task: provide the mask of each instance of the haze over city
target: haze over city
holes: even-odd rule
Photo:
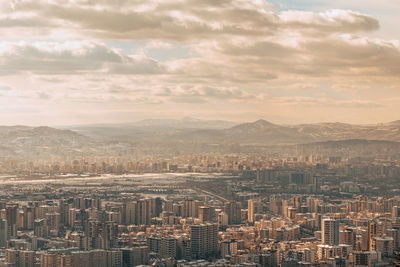
[[[179,119],[187,116],[202,119],[215,119],[243,122],[263,119],[281,124],[325,122],[342,122],[364,124],[394,121],[399,118],[399,64],[400,60],[398,18],[400,4],[396,0],[373,1],[327,1],[323,0],[303,1],[226,0],[218,1],[171,0],[163,1],[107,1],[77,0],[71,1],[15,0],[0,2],[0,76],[0,120],[2,125],[67,125],[138,121],[142,119]]]
[[[369,267],[400,266],[400,53],[399,0],[118,0],[0,0],[0,267]]]

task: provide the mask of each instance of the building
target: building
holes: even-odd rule
[[[122,266],[131,266],[144,265],[148,264],[149,258],[149,248],[146,246],[137,246],[139,247],[127,248],[121,249],[122,253]]]
[[[160,254],[160,258],[176,258],[177,256],[177,240],[174,238],[162,238],[161,241],[161,246],[159,256]]]
[[[199,218],[201,221],[202,222],[210,222],[212,219],[211,212],[211,208],[207,206],[200,206],[199,209]]]
[[[254,215],[262,212],[262,206],[260,201],[253,199],[249,199],[248,202],[248,222],[253,223],[254,223]]]
[[[375,251],[356,251],[352,253],[351,257],[352,263],[354,267],[363,267],[367,266],[369,267],[376,266],[376,265],[379,261],[379,256],[377,252]]]
[[[339,245],[339,221],[332,219],[323,219],[322,222],[322,229],[321,227],[322,233],[322,243],[328,245],[330,245],[334,246]]]
[[[0,247],[4,248],[5,247],[7,246],[8,234],[8,227],[7,220],[3,219],[1,219],[0,222]]]
[[[219,227],[223,227],[228,226],[228,215],[224,212],[220,212],[218,215],[217,221],[219,226]]]
[[[240,202],[229,202],[224,205],[224,211],[228,216],[228,224],[240,224],[241,222],[241,211],[242,207]]]
[[[383,257],[392,257],[393,255],[393,245],[394,241],[392,237],[378,238],[379,237],[375,238],[375,249],[378,253],[379,251]]]
[[[209,223],[205,224],[193,225],[191,227],[192,253],[192,257],[196,259],[206,259],[215,256],[217,251],[217,247],[218,225],[216,224]]]

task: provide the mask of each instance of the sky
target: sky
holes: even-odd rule
[[[250,121],[261,119],[283,124],[326,122],[341,122],[363,124],[400,120],[400,29],[399,25],[400,0],[285,0],[146,0],[0,0],[0,125],[60,125],[127,122],[155,118],[175,118],[191,117],[210,120]]]

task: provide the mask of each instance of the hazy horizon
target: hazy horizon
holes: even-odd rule
[[[170,121],[183,122],[187,121],[188,117],[177,118],[151,118],[135,120],[131,121],[109,122],[84,123],[72,124],[4,124],[0,125],[1,126],[9,127],[18,126],[39,127],[43,127],[62,128],[67,129],[77,127],[99,127],[103,126],[107,127],[118,126],[122,126],[133,125],[140,126],[140,123],[153,121],[156,126],[158,120],[159,124],[166,123]],[[199,118],[189,117],[192,122],[198,122],[199,124],[209,122],[213,122],[230,123],[234,126],[242,124],[250,123],[254,123],[258,121],[265,121],[276,125],[285,126],[309,125],[318,124],[333,123],[346,124],[358,126],[369,126],[382,124],[386,124],[396,122],[400,122],[400,120],[383,121],[379,121],[374,123],[354,123],[339,121],[316,121],[292,123],[285,123],[277,121],[269,120],[261,118],[245,121],[238,121],[218,119],[219,118],[211,119],[203,119]]]
[[[69,0],[16,0],[0,2],[0,32],[2,36],[0,43],[0,125],[41,125],[54,126],[132,122],[144,119],[176,119],[191,117],[207,120],[224,120],[236,122],[247,122],[262,119],[279,124],[295,124],[329,122],[360,124],[373,124],[399,120],[400,60],[400,29],[395,27],[400,9],[400,3],[394,0],[374,1],[335,1],[315,0],[306,2],[298,0],[277,1],[249,0],[197,1],[189,0],[115,1]]]

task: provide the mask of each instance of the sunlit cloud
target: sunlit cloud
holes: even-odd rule
[[[72,111],[79,103],[92,102],[90,115],[106,105],[117,106],[133,113],[137,111],[150,117],[160,114],[175,116],[183,111],[194,116],[202,109],[207,108],[211,117],[213,110],[225,109],[224,114],[237,114],[237,110],[243,110],[244,117],[237,120],[254,119],[262,114],[280,116],[303,116],[305,120],[317,120],[306,110],[312,107],[328,114],[333,107],[344,120],[368,122],[374,109],[395,119],[400,110],[382,100],[395,96],[400,80],[400,46],[396,36],[373,36],[383,30],[381,22],[366,12],[350,9],[339,9],[333,5],[322,11],[314,12],[305,8],[279,10],[267,1],[253,0],[153,0],[149,1],[127,0],[13,0],[0,3],[0,96],[25,100],[19,104],[44,107],[54,101],[64,101],[66,105],[63,119],[76,120],[68,115],[68,102]],[[377,88],[391,88],[380,98]],[[349,117],[348,109],[364,110]],[[291,115],[293,106],[297,108],[295,115]],[[256,111],[253,118],[250,114],[252,108]]]

